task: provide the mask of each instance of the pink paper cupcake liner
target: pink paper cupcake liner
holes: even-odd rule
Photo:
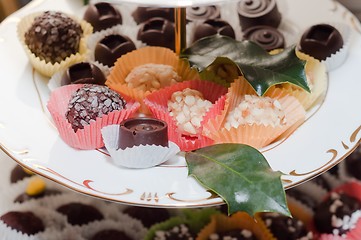
[[[68,103],[71,96],[76,90],[83,86],[82,84],[76,84],[74,85],[70,85],[59,88],[52,92],[47,106],[61,137],[65,143],[74,148],[88,150],[102,148],[104,144],[101,133],[101,128],[108,125],[114,124],[118,124],[133,115],[139,109],[140,105],[139,103],[132,100],[128,97],[124,95],[122,96],[127,102],[126,109],[118,111],[114,111],[97,119],[84,127],[84,129],[80,129],[75,133],[70,124],[67,120],[65,116],[68,107]]]
[[[219,85],[208,81],[192,80],[176,84],[172,86],[160,90],[148,95],[144,101],[145,105],[149,108],[150,112],[157,118],[167,122],[168,126],[168,130],[169,140],[175,142],[179,146],[182,151],[189,151],[206,146],[210,145],[214,142],[209,138],[200,134],[193,137],[188,138],[178,131],[178,127],[174,118],[169,113],[167,104],[173,93],[188,88],[200,91],[207,100],[211,101],[213,105],[203,118],[201,126],[206,121],[215,117],[222,111],[225,101],[224,97],[227,91],[225,87]]]

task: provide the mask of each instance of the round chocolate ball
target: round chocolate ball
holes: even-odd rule
[[[166,8],[146,7],[137,7],[137,8],[132,14],[132,15],[134,19],[137,24],[140,24],[144,22],[149,20],[149,19],[157,17],[169,20],[169,21],[174,22],[174,9],[172,8]]]
[[[311,27],[304,32],[299,43],[299,49],[300,51],[309,55],[319,60],[324,60],[328,57],[335,53],[341,48],[342,48],[344,43],[343,38],[339,31],[331,25],[327,24],[318,24]]]
[[[78,84],[92,84],[105,85],[106,78],[105,77],[102,71],[95,65],[91,63],[87,62],[83,62],[72,65],[68,68],[63,75],[61,81],[61,85]]]
[[[275,49],[284,48],[285,46],[285,40],[283,34],[280,32],[275,28],[269,26],[261,25],[262,26],[257,26],[251,27],[247,29],[243,32],[243,38],[252,41],[256,43],[260,46],[267,51],[270,51]]]
[[[132,51],[136,49],[136,47],[133,42],[129,37],[121,35],[113,34],[115,35],[109,35],[105,37],[96,44],[95,53],[94,51],[95,60],[109,67],[112,67],[118,58],[127,53]]]
[[[123,232],[115,229],[106,229],[101,231],[100,231],[93,236],[90,240],[134,240],[128,236]]]
[[[106,2],[99,2],[99,3],[88,5],[88,6],[84,14],[83,19],[90,23],[93,27],[95,32],[103,30],[119,24],[122,24],[122,17],[120,13],[115,7],[110,4]]]
[[[134,146],[145,145],[156,145],[161,146],[168,147],[168,136],[167,123],[163,121],[157,119],[147,118],[132,118],[123,121],[120,125],[119,129],[119,133],[118,148],[123,149],[128,147],[130,148]]]
[[[29,29],[25,34],[25,42],[31,52],[44,61],[52,63],[60,62],[71,55],[78,52],[80,40],[82,36],[83,31],[79,23],[78,23],[64,13],[55,11],[46,11],[34,19],[34,21]]]
[[[186,16],[187,20],[193,21],[204,20],[215,19],[220,18],[220,9],[218,6],[212,5],[210,6],[198,6],[188,7],[186,10]]]
[[[175,46],[175,33],[174,24],[168,20],[163,18],[155,17],[157,18],[152,18],[142,24],[139,30],[137,35],[137,39],[150,46],[157,46],[166,47],[174,50]]]
[[[235,38],[235,34],[233,29],[229,23],[223,20],[219,19],[210,19],[196,26],[194,32],[193,41],[196,41],[202,38],[209,36],[215,35],[217,34],[230,37],[234,39]]]
[[[103,115],[108,114],[113,111],[125,109],[126,103],[124,99],[116,92],[112,90],[105,86],[86,84],[78,89],[72,96],[69,102],[68,107],[66,114],[66,117],[68,121],[72,126],[73,129],[76,133],[79,129],[83,129],[85,125],[89,125],[92,120],[93,122],[97,118],[101,118]]]
[[[66,216],[69,223],[73,225],[81,225],[89,223],[97,220],[101,220],[104,218],[101,212],[93,206],[81,203],[77,203],[75,202],[73,203],[69,203],[61,206],[56,209],[56,211]]]
[[[25,234],[32,235],[36,234],[45,230],[45,227],[41,219],[34,214],[35,213],[30,212],[10,211],[1,216],[0,219],[2,221],[8,226],[13,229],[23,233]]]

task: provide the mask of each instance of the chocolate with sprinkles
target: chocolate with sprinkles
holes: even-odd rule
[[[218,233],[212,233],[208,238],[208,240],[250,240],[257,240],[258,238],[254,236],[254,235],[250,230],[244,229],[236,229],[238,230],[234,230]]]
[[[79,45],[83,32],[83,31],[79,23],[69,17],[65,13],[54,11],[46,11],[35,18],[33,24],[25,34],[25,42],[31,52],[41,59],[52,63],[60,62],[71,55],[77,53],[79,49]]]
[[[156,235],[154,239],[155,240],[168,240],[166,239],[173,240],[194,240],[195,238],[191,232],[190,231],[188,226],[184,224],[182,224],[178,226],[175,226],[172,228],[166,231],[160,230],[155,233]]]
[[[85,125],[89,125],[91,121],[95,121],[99,116],[99,118],[113,111],[125,109],[126,105],[126,102],[119,94],[105,86],[95,85],[90,84],[86,84],[77,90],[72,96],[69,102],[68,109],[66,113],[66,117],[75,132],[79,129],[83,129]]]

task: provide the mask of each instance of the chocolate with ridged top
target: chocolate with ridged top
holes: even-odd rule
[[[119,24],[122,24],[122,17],[120,13],[115,7],[110,4],[106,2],[100,2],[98,3],[89,5],[86,10],[84,14],[83,19],[90,23],[93,27],[95,32],[103,30]]]
[[[64,73],[61,80],[61,85],[78,84],[92,84],[105,85],[106,78],[105,77],[102,71],[95,65],[91,63],[87,62],[83,62],[72,65],[68,68]]]
[[[223,20],[219,19],[211,19],[203,22],[203,23],[196,26],[194,32],[193,41],[196,41],[202,38],[209,36],[215,35],[217,34],[230,37],[234,39],[235,37],[235,33],[231,25],[227,22]]]
[[[338,30],[332,26],[328,24],[318,24],[311,27],[305,31],[301,38],[299,45],[299,50],[319,60],[324,60],[332,54],[336,53],[339,49],[343,47],[344,42],[342,36]]]
[[[220,18],[220,7],[219,7],[215,5],[211,5],[209,6],[196,6],[188,7],[186,10],[186,16],[187,20],[192,21],[204,20],[215,19]]]
[[[8,226],[13,229],[23,233],[25,234],[32,235],[36,234],[45,230],[45,227],[41,219],[31,212],[10,211],[1,216],[0,219],[2,221]]]
[[[118,148],[123,149],[128,147],[130,148],[134,146],[145,145],[154,145],[168,147],[168,140],[167,123],[163,121],[157,119],[149,118],[132,118],[123,121],[120,125],[119,132]]]
[[[137,39],[150,46],[155,46],[166,47],[174,50],[175,46],[175,32],[174,23],[173,23],[166,19],[156,17],[158,18],[152,18],[143,23],[140,28],[137,35]]]
[[[248,28],[253,26],[260,25],[266,25],[271,26],[277,28],[281,21],[281,15],[277,7],[276,0],[240,0],[238,3],[238,14],[241,26],[243,31]]]
[[[72,203],[65,204],[57,208],[56,211],[66,216],[69,223],[73,225],[81,225],[89,223],[95,221],[104,219],[103,215],[99,210],[94,207],[90,205],[85,204],[76,202],[72,202]]]
[[[53,63],[60,62],[71,55],[77,53],[79,49],[79,45],[83,32],[81,25],[64,13],[53,11],[46,11],[35,18],[30,28],[25,34],[25,42],[29,49],[33,53],[43,61]]]
[[[152,18],[161,18],[166,19],[172,22],[174,22],[174,9],[172,8],[165,8],[147,7],[137,7],[137,8],[132,14],[132,15],[134,19],[137,24],[140,24],[147,21]]]
[[[285,40],[283,34],[280,32],[275,28],[269,26],[263,25],[258,25],[260,26],[256,26],[248,28],[243,32],[243,38],[254,42],[261,46],[264,49],[268,51],[285,47]]]
[[[90,240],[134,240],[128,236],[123,232],[115,229],[106,229],[96,233]]]
[[[132,40],[128,37],[123,35],[113,34],[105,37],[96,44],[96,46],[94,54],[95,60],[109,67],[112,67],[118,58],[127,53],[132,51],[136,49],[136,47]]]

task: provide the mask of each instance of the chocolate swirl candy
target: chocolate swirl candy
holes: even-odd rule
[[[138,7],[132,14],[132,15],[134,19],[137,24],[140,24],[152,18],[158,17],[166,19],[172,22],[174,22],[174,9],[172,8],[164,8],[146,7]]]
[[[238,14],[241,26],[243,30],[253,26],[260,25],[266,25],[271,26],[277,28],[281,21],[281,15],[277,7],[276,0],[241,0],[238,4]]]
[[[201,38],[218,34],[230,37],[234,39],[235,37],[235,33],[233,29],[229,23],[220,19],[211,19],[204,22],[196,27],[194,32],[193,41],[196,41]]]
[[[78,84],[87,84],[85,83],[92,84],[105,85],[106,78],[105,77],[102,71],[95,65],[91,63],[87,62],[83,62],[72,65],[68,68],[63,75],[61,81],[61,85]]]
[[[104,2],[100,2],[92,5],[89,5],[84,14],[84,15],[83,19],[90,23],[93,27],[95,32],[111,27],[118,24],[122,24],[122,17],[120,13],[115,7],[108,3]]]
[[[272,27],[263,25],[259,26],[255,26],[247,29],[243,34],[243,38],[254,42],[261,46],[264,49],[268,51],[275,49],[282,48],[284,48],[285,44],[285,40],[283,34],[276,29]]]
[[[96,44],[96,47],[94,53],[95,60],[109,67],[112,67],[118,58],[127,53],[132,51],[136,49],[136,47],[132,40],[126,36],[114,34],[115,35],[109,35],[105,37]]]
[[[134,146],[145,145],[156,145],[161,146],[168,147],[168,140],[167,123],[163,121],[155,119],[149,118],[131,118],[133,119],[128,119],[124,121],[120,124],[119,132],[118,149],[124,149],[128,147],[130,148]]]
[[[200,6],[188,7],[186,13],[186,18],[191,21],[203,20],[214,19],[220,18],[220,9],[218,6],[212,5],[210,6]]]

